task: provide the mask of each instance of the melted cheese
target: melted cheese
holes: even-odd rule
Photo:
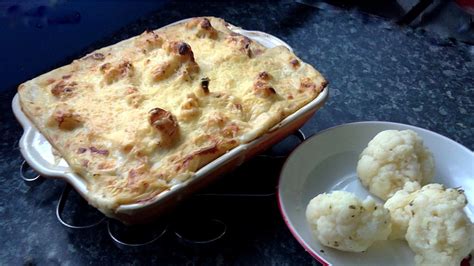
[[[106,213],[115,209],[120,205],[149,200],[168,188],[174,183],[185,180],[201,167],[239,144],[255,139],[284,118],[315,98],[325,85],[325,80],[313,67],[300,61],[296,56],[284,47],[267,48],[243,36],[230,31],[223,20],[216,18],[195,18],[190,21],[143,34],[97,51],[68,65],[52,71],[20,85],[19,90],[21,106],[26,114],[66,160],[72,169],[84,178],[94,199],[91,203]]]

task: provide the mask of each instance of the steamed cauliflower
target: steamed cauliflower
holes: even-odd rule
[[[474,229],[472,224],[462,208],[468,203],[462,190],[447,188],[439,184],[429,184],[418,190],[414,190],[416,187],[410,187],[398,192],[385,203],[385,207],[390,210],[393,230],[391,238],[399,238],[404,235],[410,247],[416,253],[415,260],[417,265],[454,265],[458,266],[464,257],[468,255],[474,248]]]
[[[363,202],[353,194],[345,191],[335,191],[329,194],[324,193],[317,196],[310,201],[306,210],[306,217],[311,229],[313,236],[320,241],[322,245],[345,251],[361,252],[367,250],[376,240],[386,240],[391,231],[390,216],[389,212],[380,204],[376,203],[372,198],[367,197]]]
[[[361,154],[357,166],[357,173],[363,185],[372,193],[382,199],[386,200],[390,197],[397,191],[403,188],[405,183],[411,181],[416,181],[422,185],[430,181],[434,174],[434,163],[433,156],[426,147],[424,147],[422,139],[412,130],[405,130],[401,131],[393,130],[388,130],[378,133],[368,144],[368,145]]]
[[[392,227],[392,230],[389,239],[405,239],[406,231],[407,233],[408,224],[412,216],[412,206],[411,202],[414,198],[417,193],[412,193],[420,189],[420,185],[416,182],[407,182],[402,190],[397,191],[394,195],[385,202],[384,207],[390,211]]]
[[[415,213],[409,223],[406,236],[407,241],[411,249],[416,253],[415,262],[419,265],[431,265],[435,264],[446,265],[459,265],[463,258],[469,254],[473,249],[474,233],[472,224],[462,208],[468,203],[462,191],[450,188],[446,190],[442,185],[436,184],[431,184],[424,187],[419,191],[414,199],[413,204]]]

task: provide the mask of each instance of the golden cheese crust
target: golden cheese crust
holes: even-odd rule
[[[248,142],[258,137],[284,118],[317,97],[326,84],[325,79],[311,66],[303,62],[286,48],[282,46],[268,49],[244,36],[230,31],[226,22],[218,18],[202,17],[153,31],[147,31],[140,35],[94,52],[69,64],[21,84],[18,89],[22,109],[39,130],[59,152],[73,170],[84,178],[93,197],[92,204],[103,211],[114,211],[119,205],[148,201],[177,182],[185,180],[201,167],[242,143]]]

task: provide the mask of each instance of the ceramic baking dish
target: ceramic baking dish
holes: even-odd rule
[[[292,133],[302,126],[324,103],[328,96],[328,90],[326,86],[317,97],[294,113],[287,117],[271,129],[267,133],[248,143],[240,145],[201,168],[187,181],[175,185],[161,193],[151,200],[145,202],[123,205],[119,206],[114,214],[107,214],[127,224],[149,222],[171,207],[197,190],[209,184],[219,176],[235,168],[253,156],[265,150]],[[63,179],[73,186],[85,199],[89,201],[89,193],[85,182],[80,176],[71,171],[66,161],[57,156],[49,142],[41,134],[21,110],[18,94],[12,100],[12,108],[16,117],[23,127],[24,131],[19,143],[21,153],[30,166],[43,176]],[[285,46],[291,50],[288,44],[273,36],[262,32],[244,30],[235,26],[229,25],[230,30],[246,36],[269,48],[280,45]],[[187,20],[182,20],[169,25],[173,25]]]

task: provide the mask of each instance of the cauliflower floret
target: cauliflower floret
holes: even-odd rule
[[[474,230],[473,225],[462,209],[468,203],[462,190],[452,189],[453,188],[445,189],[441,184],[431,184],[423,187],[416,195],[413,200],[413,208],[414,213],[409,222],[406,235],[406,239],[411,249],[416,253],[415,259],[416,265],[449,265],[458,266],[464,257],[468,255],[474,248]]]
[[[391,218],[392,228],[391,234],[389,235],[389,239],[405,239],[405,237],[408,226],[409,221],[412,216],[412,206],[411,201],[415,198],[416,193],[411,193],[420,189],[420,185],[416,182],[407,182],[402,190],[397,191],[394,195],[385,202],[384,207],[390,211]]]
[[[417,184],[413,185],[407,184],[404,189],[399,191],[385,203],[384,207],[390,211],[392,226],[392,233],[389,238],[394,239],[406,239],[411,249],[416,253],[415,259],[416,265],[454,265],[458,266],[463,258],[469,254],[474,247],[474,229],[472,224],[462,209],[467,203],[466,198],[462,190],[458,190],[450,188],[446,189],[443,185],[437,184],[429,184],[420,189],[417,189]]]
[[[306,210],[306,217],[311,229],[314,238],[318,239],[322,245],[345,251],[361,252],[367,250],[376,240],[386,240],[391,231],[390,216],[389,212],[380,204],[376,203],[372,198],[368,197],[363,201],[358,198],[352,193],[341,191],[335,191],[329,194],[324,193],[317,196],[310,201]]]
[[[416,181],[422,185],[430,181],[434,174],[434,163],[433,156],[426,147],[424,147],[422,139],[412,130],[405,130],[401,131],[393,130],[387,130],[379,133],[370,141],[360,156],[357,167],[357,173],[363,185],[373,194],[385,200],[392,196],[395,192],[403,188],[405,183],[409,181]]]

